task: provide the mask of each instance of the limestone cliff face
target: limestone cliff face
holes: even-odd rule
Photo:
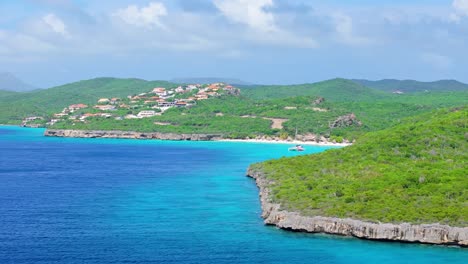
[[[113,138],[136,139],[149,139],[172,140],[183,140],[202,141],[219,140],[223,139],[223,135],[219,134],[186,134],[164,133],[153,132],[151,133],[134,132],[130,131],[99,131],[77,130],[55,130],[47,129],[44,134],[45,136],[62,137],[90,138]]]
[[[270,182],[266,179],[261,171],[256,171],[249,167],[248,176],[254,178],[260,190],[260,197],[262,208],[262,216],[266,224],[273,225],[283,229],[316,233],[323,233],[350,236],[366,239],[424,243],[432,244],[455,245],[466,247],[468,246],[468,227],[453,227],[445,225],[435,224],[430,224],[416,225],[405,223],[401,224],[379,223],[366,222],[347,218],[343,219],[331,217],[311,216],[303,216],[298,213],[282,210],[280,204],[271,202],[269,188]]]

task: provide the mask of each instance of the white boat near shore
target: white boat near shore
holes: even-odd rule
[[[293,147],[291,147],[287,150],[289,151],[303,151],[306,149],[301,145],[297,145]]]

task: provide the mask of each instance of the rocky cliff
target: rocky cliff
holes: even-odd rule
[[[92,138],[111,138],[134,139],[148,139],[171,140],[203,141],[213,141],[222,140],[226,138],[224,134],[184,134],[170,133],[148,132],[122,131],[100,130],[83,130],[51,129],[47,129],[44,134],[45,136],[58,137]],[[297,135],[296,140],[305,142],[318,143],[337,143],[334,141],[329,141],[329,139],[319,135],[309,134],[304,135]],[[294,140],[291,136],[285,139],[279,137],[259,135],[254,140],[282,141],[284,140],[293,142]],[[345,139],[344,139],[342,143],[352,143]]]
[[[262,216],[266,224],[273,225],[283,229],[316,233],[323,233],[341,235],[373,240],[380,240],[425,243],[432,244],[455,245],[466,247],[468,246],[468,227],[453,227],[445,225],[435,224],[430,224],[416,225],[405,223],[401,224],[381,223],[376,223],[368,222],[352,219],[343,219],[331,217],[313,216],[303,216],[299,213],[282,210],[280,204],[275,203],[271,200],[269,187],[271,183],[264,175],[263,172],[249,168],[247,175],[255,179],[256,183],[260,190],[260,197],[262,209]]]
[[[99,131],[77,130],[57,130],[47,129],[44,134],[45,136],[62,137],[90,138],[113,138],[136,139],[149,139],[172,140],[181,140],[202,141],[219,140],[223,139],[223,135],[219,134],[186,134],[164,133],[153,132],[151,133],[147,133],[128,131]]]

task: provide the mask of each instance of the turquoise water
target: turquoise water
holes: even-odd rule
[[[253,162],[299,154],[286,151],[289,145],[216,142],[171,142],[103,139],[67,139],[42,137],[43,130],[0,126],[0,263],[426,263],[466,263],[468,253],[466,249],[414,244],[375,242],[343,237],[289,232],[263,225],[257,189],[253,180],[244,176],[248,165]],[[321,152],[328,148],[307,146],[307,153]]]

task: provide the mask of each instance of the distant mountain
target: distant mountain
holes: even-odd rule
[[[0,89],[3,90],[10,91],[23,92],[30,91],[38,89],[38,88],[24,82],[12,74],[10,73],[0,73]]]
[[[243,86],[246,85],[253,85],[252,83],[246,82],[242,80],[234,78],[227,78],[207,77],[197,77],[195,78],[176,78],[171,80],[171,82],[175,83],[184,84],[206,84],[222,82],[223,83],[227,83],[233,85],[239,85]]]
[[[365,86],[377,89],[384,91],[389,92],[399,91],[407,93],[415,92],[436,91],[468,91],[468,84],[462,83],[458,81],[454,80],[442,80],[431,82],[423,82],[412,80],[405,80],[387,79],[376,81],[358,79],[351,80]]]

